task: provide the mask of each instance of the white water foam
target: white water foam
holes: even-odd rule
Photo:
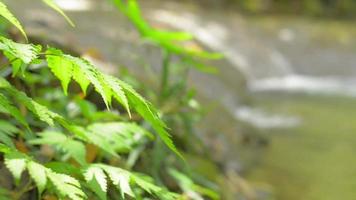
[[[301,119],[297,117],[293,116],[289,116],[278,114],[272,114],[256,108],[246,107],[239,107],[239,108],[235,110],[235,117],[239,120],[246,122],[253,125],[258,128],[264,129],[279,128],[288,128],[297,126],[301,123]]]
[[[92,2],[87,0],[55,0],[55,3],[62,9],[68,11],[83,11],[90,10],[93,6],[92,7]]]
[[[269,78],[253,81],[249,83],[249,89],[256,92],[271,91],[299,92],[302,92],[314,94],[344,95],[349,96],[356,97],[356,78],[327,77],[319,77],[300,75],[288,75],[288,76]]]

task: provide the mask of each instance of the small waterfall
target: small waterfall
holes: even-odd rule
[[[245,37],[249,35],[238,34],[237,32],[235,35],[233,30],[229,29],[228,24],[225,24],[214,21],[204,20],[194,14],[186,12],[175,13],[166,9],[162,10],[156,10],[152,11],[150,17],[158,22],[166,24],[174,28],[192,33],[197,39],[212,50],[222,52],[230,63],[245,76],[249,83],[264,77],[266,74],[272,77],[277,76],[285,76],[293,72],[291,64],[283,54],[276,49],[270,49],[258,46],[258,41],[254,41],[254,38]],[[264,58],[264,63],[256,63],[261,57]]]
[[[174,28],[192,33],[198,40],[214,51],[222,52],[230,63],[246,77],[248,89],[252,91],[266,91],[275,90],[293,92],[321,93],[356,96],[356,89],[350,87],[350,83],[356,83],[356,71],[353,65],[356,61],[355,57],[351,54],[346,54],[342,51],[335,50],[331,52],[320,44],[314,45],[310,38],[309,32],[298,35],[295,30],[287,27],[281,28],[273,34],[255,25],[250,25],[243,17],[236,15],[233,17],[225,17],[221,13],[213,17],[209,17],[209,13],[202,12],[195,14],[185,11],[178,13],[172,10],[166,9],[162,10],[158,9],[151,11],[150,17],[158,22],[166,24]],[[345,63],[345,67],[337,71],[330,71],[337,69],[333,63]],[[337,72],[345,70],[345,76],[335,76],[333,73]],[[322,71],[328,71],[329,68],[330,74],[323,74]]]

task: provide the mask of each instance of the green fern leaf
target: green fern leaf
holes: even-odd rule
[[[10,171],[13,175],[17,182],[18,182],[20,178],[23,171],[27,168],[31,177],[35,182],[41,194],[45,188],[47,184],[47,179],[51,182],[61,198],[68,198],[72,200],[82,200],[86,198],[85,193],[81,189],[79,181],[70,176],[54,172],[50,169],[34,161],[29,157],[24,154],[10,148],[0,143],[0,152],[5,153],[5,165]]]
[[[68,55],[65,56],[75,64],[75,67],[79,67],[80,71],[85,74],[86,78],[93,84],[95,89],[102,97],[108,109],[111,105],[112,94],[113,96],[112,91],[111,89],[106,82],[104,75],[95,67],[88,61],[84,59],[80,58],[73,57]]]
[[[72,73],[73,78],[80,86],[84,94],[86,95],[86,93],[87,89],[90,84],[90,80],[85,76],[87,75],[82,72],[80,67],[73,65],[73,75]]]
[[[143,189],[150,194],[156,194],[161,192],[162,190],[162,188],[157,186],[152,183],[153,182],[152,178],[141,174],[135,174],[137,175],[133,176],[134,182]]]
[[[109,108],[111,104],[112,98],[115,98],[118,102],[122,104],[126,110],[130,113],[129,108],[128,101],[120,85],[116,83],[116,79],[110,76],[106,75],[102,73],[88,61],[84,59],[75,57],[68,55],[64,54],[59,50],[51,48],[46,51],[48,64],[55,76],[60,80],[65,91],[66,92],[68,84],[72,78],[80,85],[83,92],[86,93],[87,88],[91,82],[94,86],[95,90],[101,95],[107,107]]]
[[[53,66],[61,64],[58,60],[52,63],[50,68],[73,67],[73,79],[80,84],[84,93],[89,83],[93,84],[95,89],[102,97],[107,107],[109,108],[111,104],[112,98],[114,98],[124,106],[128,110],[130,107],[135,109],[144,119],[148,121],[166,144],[169,148],[182,157],[174,145],[169,133],[166,131],[166,127],[164,123],[160,118],[157,111],[141,96],[129,85],[122,81],[113,77],[105,75],[96,68],[88,61],[84,59],[74,57],[69,55],[64,54],[51,48],[51,52],[60,59],[72,62],[72,66],[68,65],[63,66]],[[64,76],[58,73],[54,73],[61,81],[65,78],[66,82],[61,84],[66,85],[69,79],[69,75]],[[54,55],[47,55],[48,58]]]
[[[105,137],[104,134],[108,137],[115,137],[115,135],[118,135],[126,140],[130,140],[131,139],[136,135],[146,136],[152,139],[154,138],[154,137],[151,133],[139,126],[135,123],[121,122],[107,122],[105,123],[95,123],[89,126],[88,127],[89,130],[93,132],[98,132],[102,133],[103,137]]]
[[[3,154],[7,154],[13,151],[12,150],[10,147],[9,147],[5,145],[0,143],[0,152],[5,153]]]
[[[131,172],[117,167],[113,167],[108,165],[102,164],[91,164],[88,168],[84,173],[85,178],[88,183],[94,179],[98,181],[103,183],[99,185],[104,185],[106,182],[102,181],[107,178],[103,171],[107,174],[112,183],[120,189],[121,195],[124,200],[126,195],[127,195],[133,198],[136,197],[132,190],[132,186],[135,185],[140,187],[148,193],[156,196],[163,200],[172,200],[177,199],[178,195],[170,192],[165,189],[155,185],[148,180],[146,176],[135,174]],[[101,191],[106,193],[106,188],[102,188]]]
[[[3,112],[11,115],[12,116],[23,125],[28,128],[29,126],[26,120],[22,115],[19,109],[12,105],[11,101],[7,99],[4,95],[0,93],[0,112]]]
[[[107,191],[107,183],[106,176],[104,172],[101,168],[96,166],[97,165],[92,165],[86,169],[84,175],[85,179],[88,183],[92,181],[96,181],[98,184],[102,192],[103,191],[105,194]]]
[[[11,138],[12,137],[10,137],[6,134],[2,132],[0,132],[0,142],[14,149],[16,148]]]
[[[101,135],[96,133],[96,132],[85,131],[86,137],[90,143],[91,143],[97,146],[103,150],[107,153],[111,155],[111,156],[118,157],[118,156],[115,149],[108,139],[106,137],[102,137]]]
[[[21,60],[25,63],[27,64],[31,63],[34,59],[36,59],[42,48],[38,44],[37,46],[30,44],[25,44],[17,43],[11,40],[4,37],[0,37],[0,48],[1,50],[9,53],[15,57]]]
[[[195,192],[195,195],[200,197],[201,195],[199,194],[201,194],[208,197],[213,200],[217,200],[220,199],[219,194],[215,191],[212,190],[212,189],[197,185],[193,182],[193,180],[186,175],[174,169],[169,169],[169,173],[177,182],[183,191],[186,193],[194,194]],[[203,197],[199,198],[202,199],[202,198]]]
[[[19,129],[11,123],[7,121],[1,120],[0,121],[0,131],[12,136],[15,134],[13,133],[18,133],[19,131]]]
[[[24,170],[26,169],[26,158],[21,154],[16,152],[12,152],[5,155],[5,164],[6,166],[10,171],[14,177],[17,183],[18,183]]]
[[[130,181],[131,177],[129,172],[124,170],[106,165],[100,165],[101,168],[105,170],[112,182],[112,183],[120,189],[121,195],[124,200],[126,194],[130,196],[133,197],[135,196],[132,190],[130,185]]]
[[[166,126],[165,124],[159,116],[159,115],[155,108],[140,95],[129,85],[126,83],[122,81],[117,79],[117,82],[120,83],[120,84],[124,91],[130,103],[130,106],[136,110],[144,119],[150,123],[154,130],[158,133],[160,137],[167,146],[179,156],[183,158],[175,146],[170,135],[166,130]]]
[[[47,131],[37,134],[42,138],[40,138],[29,140],[29,143],[32,144],[36,145],[41,144],[48,144],[52,145],[55,144],[59,144],[63,143],[67,140],[67,136],[61,133],[52,131]]]
[[[133,123],[115,122],[110,122],[108,123],[96,123],[88,126],[88,131],[90,132],[90,136],[88,133],[88,137],[94,135],[102,140],[104,140],[111,145],[110,149],[111,148],[115,151],[121,152],[125,152],[131,149],[134,145],[138,144],[139,140],[144,136],[149,136],[150,138],[154,137],[150,133],[137,125]]]
[[[49,48],[46,52],[46,57],[48,65],[48,66],[56,77],[61,81],[62,87],[65,94],[67,95],[68,86],[71,80],[73,71],[73,66],[72,62],[71,62],[66,59],[64,59],[60,56],[63,54],[60,50],[52,48]]]
[[[15,149],[15,146],[11,138],[12,135],[13,137],[15,133],[19,132],[19,129],[10,123],[6,121],[0,120],[0,142],[1,142],[10,147],[14,149]]]
[[[33,113],[41,120],[52,126],[54,125],[54,119],[58,119],[62,118],[62,117],[55,113],[51,111],[46,107],[39,104],[32,99],[30,98],[24,93],[20,91],[15,88],[7,81],[3,78],[0,78],[0,88],[6,90],[14,98],[19,102],[20,102],[25,105],[27,109],[28,109]]]
[[[85,145],[81,142],[75,140],[69,139],[63,143],[59,145],[64,151],[66,151],[68,155],[69,155],[79,163],[82,165],[88,164],[87,163],[85,159],[86,155],[86,150]]]
[[[42,0],[43,2],[56,11],[62,15],[67,21],[70,25],[74,27],[75,26],[71,19],[65,14],[53,0]]]
[[[3,2],[0,1],[0,15],[2,16],[15,26],[15,27],[19,29],[22,34],[28,41],[27,36],[21,24],[14,16]]]
[[[83,191],[80,189],[80,185],[79,181],[70,176],[64,174],[60,174],[52,171],[48,169],[46,173],[48,178],[55,187],[61,197],[67,197],[73,200],[81,200],[85,199],[85,195]]]
[[[160,198],[158,199],[167,200],[174,200],[178,199],[179,195],[175,193],[170,192],[167,190],[158,186],[154,185],[152,182],[152,178],[142,174],[136,174],[132,176],[133,181],[139,186],[143,189],[150,194],[154,194]]]
[[[87,169],[84,170],[84,177],[87,182],[90,189],[102,200],[107,200],[107,183],[106,176],[103,170],[100,168],[94,165],[92,165],[87,168]]]
[[[13,73],[14,77],[20,70],[23,73],[26,68],[26,66],[36,59],[41,50],[41,46],[37,45],[37,46],[30,44],[23,44],[14,42],[11,40],[4,37],[0,37],[0,50],[2,50],[11,63],[13,67]]]
[[[71,157],[75,159],[76,161],[82,165],[86,164],[85,156],[86,154],[86,150],[84,144],[78,141],[76,141],[68,137],[61,133],[57,132],[50,131],[46,131],[46,132],[39,133],[39,134],[41,138],[40,138],[29,140],[29,143],[32,144],[38,145],[39,144],[47,144],[52,145],[62,150],[66,153]]]
[[[105,75],[105,80],[106,80],[109,87],[111,87],[113,96],[120,104],[124,106],[124,107],[128,113],[131,118],[131,114],[129,105],[128,100],[123,89],[120,84],[121,83],[118,83],[117,79],[111,76],[107,75]]]
[[[169,148],[182,157],[174,145],[172,140],[169,134],[166,130],[166,127],[164,123],[160,118],[157,111],[141,96],[129,85],[122,81],[116,78],[102,74],[99,70],[94,67],[89,61],[79,58],[74,57],[69,55],[63,54],[59,51],[54,52],[54,49],[50,50],[60,59],[64,59],[73,63],[73,70],[74,74],[73,79],[80,84],[84,92],[88,86],[89,82],[93,84],[95,89],[102,97],[107,107],[110,108],[112,96],[116,99],[127,109],[130,107],[135,109],[143,118],[149,122],[165,143]],[[57,61],[52,63],[51,68],[60,68],[52,66],[57,65],[61,62]],[[54,74],[61,80],[63,76]],[[81,74],[80,77],[75,78],[75,76]],[[68,76],[64,79],[68,80]],[[67,65],[65,66],[72,67]]]
[[[29,161],[27,165],[27,167],[29,174],[36,184],[37,188],[38,188],[39,194],[43,194],[41,193],[45,190],[47,182],[46,169],[46,168],[39,164],[35,162],[31,161]]]

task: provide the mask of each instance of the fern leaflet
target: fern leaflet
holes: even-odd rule
[[[0,1],[0,15],[2,16],[15,26],[15,27],[19,29],[22,34],[26,39],[27,41],[27,36],[21,24],[14,16],[3,2]]]
[[[50,131],[46,131],[41,133],[39,133],[40,137],[40,138],[30,140],[29,143],[32,144],[38,145],[39,144],[45,144],[52,145],[63,151],[69,156],[76,160],[76,161],[82,165],[86,164],[85,156],[86,154],[86,150],[84,144],[69,137],[59,132]]]
[[[101,189],[101,193],[106,193],[107,183],[107,178],[109,178],[113,184],[113,185],[117,186],[121,193],[123,199],[125,199],[125,195],[132,197],[136,197],[132,189],[133,186],[137,186],[141,188],[150,194],[155,195],[161,199],[166,200],[170,200],[177,199],[178,195],[170,192],[165,189],[155,185],[149,181],[142,177],[142,176],[120,168],[107,165],[103,164],[90,164],[84,171],[84,177],[88,183],[94,181],[99,185]],[[101,199],[106,199],[106,194],[103,198]],[[97,193],[100,191],[93,191]]]
[[[70,25],[74,27],[75,26],[71,19],[63,12],[53,0],[42,0],[43,2],[56,11],[64,17]]]
[[[22,173],[27,169],[30,175],[34,180],[40,192],[42,192],[48,185],[48,180],[52,183],[56,190],[59,196],[65,198],[67,197],[72,200],[81,200],[85,199],[85,195],[81,188],[79,181],[72,177],[68,175],[57,173],[46,167],[36,162],[29,157],[15,150],[13,150],[2,144],[0,144],[0,152],[5,153],[5,164],[17,181],[20,179]]]
[[[26,68],[26,66],[36,59],[41,50],[41,46],[37,45],[37,46],[30,44],[24,44],[13,42],[12,40],[2,37],[0,37],[0,50],[2,50],[11,63],[13,67],[13,75],[15,76],[19,71],[24,72]]]
[[[166,126],[159,116],[159,115],[155,108],[140,95],[128,84],[114,77],[103,74],[88,61],[83,59],[64,54],[59,50],[51,48],[46,51],[49,68],[51,68],[57,78],[62,81],[62,85],[66,90],[69,80],[72,78],[80,85],[84,93],[85,93],[89,84],[92,83],[97,92],[101,95],[108,109],[111,105],[112,98],[116,99],[120,103],[129,111],[129,107],[135,109],[145,120],[149,122],[167,146],[177,154],[181,156],[180,154],[174,145],[172,140],[169,134],[166,130]],[[60,70],[69,71],[73,71],[72,75],[65,73],[57,72]]]

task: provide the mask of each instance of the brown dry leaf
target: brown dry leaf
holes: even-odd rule
[[[29,151],[29,150],[23,140],[20,138],[20,139],[15,141],[15,145],[18,150],[23,153],[27,154]]]
[[[86,160],[88,163],[92,163],[96,158],[99,150],[98,149],[95,145],[91,144],[87,144],[86,147]]]

